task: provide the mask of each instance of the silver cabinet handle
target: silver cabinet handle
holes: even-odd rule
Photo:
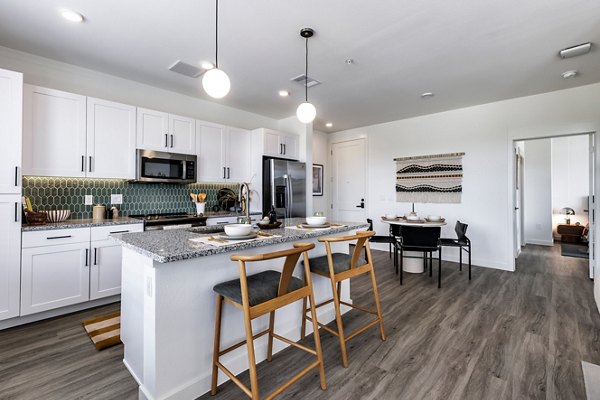
[[[45,239],[49,240],[60,239],[69,238],[73,236],[71,235],[66,235],[62,236],[48,237]]]
[[[165,137],[165,147],[168,147],[168,135],[166,132]]]
[[[88,168],[89,172],[92,172],[92,156],[89,156],[89,163]]]
[[[172,134],[170,135],[171,139],[171,143],[170,147],[173,148],[174,144],[174,137],[173,139],[174,135]]]
[[[85,157],[83,154],[81,157],[81,172],[85,172]]]

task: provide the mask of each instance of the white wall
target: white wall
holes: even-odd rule
[[[565,224],[565,216],[560,214],[560,210],[564,207],[569,207],[575,210],[575,215],[570,218],[571,225],[578,222],[585,226],[588,222],[588,213],[583,210],[588,210],[589,178],[589,135],[578,135],[551,139],[552,147],[552,192],[553,226],[555,232],[557,224]]]
[[[314,131],[313,136],[313,148],[312,146],[313,163],[319,164],[323,165],[323,179],[324,191],[323,196],[313,196],[313,212],[321,211],[325,212],[325,216],[331,217],[331,210],[329,206],[329,193],[328,189],[331,181],[327,179],[329,172],[329,165],[328,161],[329,157],[329,147],[327,134],[319,131]]]
[[[524,141],[524,175],[523,190],[524,202],[523,206],[524,218],[524,238],[526,244],[544,245],[549,246],[553,245],[552,222],[552,193],[551,186],[552,182],[551,143],[550,139]]]

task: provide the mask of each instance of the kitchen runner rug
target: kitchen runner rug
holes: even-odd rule
[[[396,164],[396,201],[401,202],[424,203],[461,203],[463,170],[462,159],[465,153],[451,153],[447,154],[429,155],[395,158]]]
[[[120,338],[120,310],[103,316],[93,318],[83,321],[83,325],[88,335],[94,344],[97,350],[101,350],[121,343]]]

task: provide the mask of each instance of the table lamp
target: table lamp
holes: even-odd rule
[[[570,225],[570,217],[571,215],[575,215],[575,211],[571,208],[567,207],[565,207],[561,209],[561,214],[566,215],[565,221],[567,225]]]

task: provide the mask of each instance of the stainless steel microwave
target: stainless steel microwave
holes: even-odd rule
[[[195,183],[197,171],[197,155],[178,154],[138,149],[136,163],[136,181],[144,182],[167,183]]]

